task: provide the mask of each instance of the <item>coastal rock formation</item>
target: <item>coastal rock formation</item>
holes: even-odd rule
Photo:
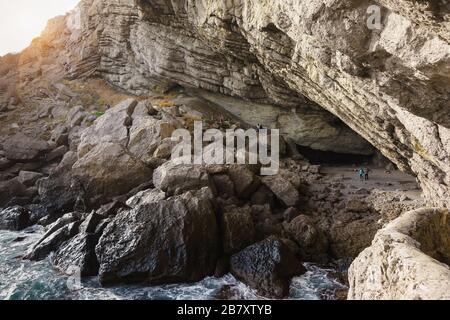
[[[237,278],[241,279],[264,295],[281,298],[287,296],[291,278],[302,274],[306,271],[301,262],[287,240],[273,238],[269,238],[264,241],[251,246],[236,254],[231,257],[231,271]]]
[[[450,299],[450,215],[448,211],[430,208],[424,208],[405,214],[378,232],[371,246],[362,252],[353,263],[349,271],[349,280],[350,284],[349,299],[392,300],[404,299],[423,300]]]
[[[142,204],[129,211],[124,211],[118,214],[106,228],[96,248],[96,252],[100,266],[99,274],[102,285],[120,282],[141,281],[155,284],[177,282],[194,282],[214,273],[219,253],[219,244],[216,217],[214,211],[211,192],[208,188],[195,192],[190,192],[155,203]]]
[[[19,231],[24,229],[29,226],[30,222],[30,212],[25,208],[18,206],[8,208],[0,211],[0,230],[4,230]]]
[[[284,1],[142,0],[82,0],[71,13],[51,20],[44,32],[24,52],[0,58],[0,204],[0,228],[22,229],[32,222],[47,226],[46,235],[31,248],[26,258],[40,261],[54,251],[53,264],[66,274],[72,264],[80,268],[82,275],[99,275],[102,284],[129,282],[169,283],[177,281],[196,281],[229,268],[235,276],[267,296],[285,297],[291,277],[305,272],[299,260],[351,259],[359,255],[350,272],[351,285],[350,298],[446,298],[448,275],[448,222],[446,210],[426,209],[406,214],[378,233],[385,223],[425,203],[409,199],[401,181],[387,182],[394,188],[379,193],[347,183],[345,173],[333,179],[304,158],[311,152],[315,159],[333,161],[334,157],[360,164],[381,158],[380,152],[403,171],[415,175],[423,190],[427,205],[449,208],[450,190],[450,66],[450,9],[447,1],[375,0]],[[170,135],[178,128],[191,129],[197,119],[223,130],[260,125],[280,129],[288,148],[282,148],[279,175],[261,178],[258,166],[204,166],[180,165],[168,160],[174,145]],[[371,23],[379,17],[368,11],[379,8],[380,25]],[[386,169],[389,180],[394,167],[390,163]],[[424,288],[410,287],[422,283]]]
[[[140,184],[147,182],[151,179],[153,172],[143,162],[129,154],[125,148],[118,144],[110,142],[100,144],[95,147],[88,153],[77,161],[72,168],[73,174],[84,186],[87,198],[91,204],[99,204],[106,203],[114,197],[124,194]]]

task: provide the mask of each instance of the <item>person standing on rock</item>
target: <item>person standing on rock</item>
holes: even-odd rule
[[[359,176],[361,181],[363,181],[365,176],[365,172],[363,168],[360,168],[359,171]]]

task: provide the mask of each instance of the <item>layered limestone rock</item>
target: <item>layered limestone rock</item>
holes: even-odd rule
[[[413,172],[419,179],[431,205],[447,206],[450,193],[450,151],[449,80],[450,74],[449,9],[446,1],[377,0],[284,1],[280,0],[267,1],[159,0],[84,0],[68,16],[55,19],[39,39],[12,62],[20,71],[7,77],[20,79],[24,87],[43,75],[64,76],[75,79],[93,75],[102,77],[115,86],[136,94],[146,94],[153,89],[163,90],[178,85],[193,87],[304,112],[320,113],[321,107],[332,113],[378,149],[404,171]],[[367,9],[373,5],[380,7],[381,28],[367,22],[374,21]],[[289,126],[286,120],[281,119],[280,126]],[[293,134],[298,135],[303,130],[294,130]],[[302,118],[299,125],[307,123]]]
[[[120,0],[113,1],[95,0],[84,0],[70,16],[66,18],[70,37],[66,48],[71,61],[67,68],[73,77],[96,73],[115,85],[138,94],[144,94],[151,88],[167,88],[175,84],[200,88],[257,101],[308,110],[318,110],[316,103],[334,114],[380,150],[403,170],[415,172],[432,204],[447,205],[449,190],[450,117],[448,111],[450,47],[448,37],[448,8],[442,0],[433,6],[430,1],[333,1],[254,1],[246,0],[221,2],[209,0],[144,1]],[[381,6],[381,29],[368,28],[367,8],[374,4]]]
[[[450,216],[448,210],[429,209],[425,208],[407,213],[391,223],[377,234],[371,246],[361,253],[353,263],[349,271],[349,280],[350,284],[349,299],[377,299],[381,300],[416,299],[425,300],[450,299]]]

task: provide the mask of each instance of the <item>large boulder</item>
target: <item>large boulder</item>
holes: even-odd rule
[[[172,134],[180,125],[174,120],[159,120],[149,116],[145,116],[143,117],[134,118],[133,124],[130,129],[130,138],[128,146],[131,153],[146,163],[150,163],[154,157],[160,157],[165,159],[171,156],[172,144],[164,140],[170,140]]]
[[[7,208],[0,211],[0,230],[4,230],[19,231],[24,229],[30,225],[30,211],[24,208],[19,206],[14,206],[16,207]]]
[[[155,170],[153,177],[153,182],[155,187],[160,189],[169,194],[180,193],[187,191],[202,189],[200,188],[211,186],[210,176],[203,165],[180,164],[176,161],[169,161],[164,164]]]
[[[252,166],[240,165],[233,165],[228,168],[228,174],[234,185],[234,189],[236,193],[239,197],[243,199],[248,199],[256,191],[257,191],[261,183],[260,178],[256,176]]]
[[[213,274],[219,254],[219,241],[217,223],[212,201],[213,197],[210,189],[206,188],[196,192],[190,192],[161,201],[141,205],[131,210],[120,212],[106,228],[96,248],[96,252],[100,265],[99,275],[102,284],[111,284],[121,282],[130,282],[141,281],[153,284],[179,282],[195,282]]]
[[[11,160],[18,161],[29,161],[34,160],[49,150],[49,146],[47,142],[39,139],[30,137],[25,135],[21,133],[18,133],[5,141],[4,146],[5,154],[6,158]]]
[[[222,235],[223,246],[225,254],[232,254],[237,252],[254,243],[256,238],[256,232],[252,216],[249,207],[243,207],[241,208],[233,206],[224,209],[221,221]]]
[[[43,175],[42,173],[26,171],[20,171],[18,176],[19,182],[20,182],[26,186],[31,186],[35,185],[36,181],[44,176]]]
[[[108,142],[97,145],[75,163],[72,169],[73,176],[77,178],[84,187],[88,203],[95,204],[100,204],[108,202],[108,199],[124,194],[136,187],[152,179],[152,170],[141,161],[129,153],[124,147],[119,144],[111,142]]]
[[[283,298],[289,293],[290,282],[292,277],[300,275],[306,272],[301,262],[297,256],[293,246],[289,241],[272,237],[253,245],[236,254],[231,257],[231,272],[238,278],[263,295],[270,297]]]
[[[328,229],[322,228],[323,230],[327,230],[329,238],[330,252],[333,257],[338,259],[347,258],[355,258],[366,248],[370,245],[377,231],[381,228],[381,224],[379,222],[380,216],[372,212],[360,213],[356,214],[344,210],[334,214],[331,218],[331,224]]]
[[[53,232],[48,232],[33,246],[25,256],[25,258],[30,260],[37,261],[44,259],[52,252],[56,251],[61,245],[61,244],[75,236],[79,230],[80,221],[76,221],[67,224],[58,229]]]
[[[12,200],[16,197],[20,197],[27,196],[27,191],[25,186],[21,183],[20,182],[18,178],[15,178],[10,180],[4,181],[0,181],[0,208],[1,208],[7,205]]]
[[[48,212],[51,213],[59,214],[63,212],[71,211],[76,203],[78,198],[81,197],[83,192],[80,184],[73,180],[72,171],[72,167],[77,160],[77,156],[75,152],[68,152],[66,154],[58,165],[50,174],[47,178],[41,179],[37,182],[38,190],[42,205],[47,208]]]
[[[406,213],[389,224],[383,229],[378,232],[371,246],[366,249],[355,259],[349,270],[349,276],[350,288],[348,298],[355,300],[450,300],[450,215],[448,210],[425,208]]]
[[[305,261],[320,261],[318,262],[326,261],[329,246],[328,241],[324,233],[316,227],[312,218],[305,215],[299,215],[284,227],[292,239],[299,246],[302,257]]]
[[[263,184],[267,186],[286,207],[292,207],[297,205],[300,199],[299,193],[294,185],[289,181],[278,175],[274,176],[267,176],[262,179]]]
[[[87,154],[91,150],[95,147],[104,143],[113,142],[126,148],[128,141],[128,128],[131,124],[131,116],[137,103],[137,101],[133,99],[128,99],[116,105],[114,108],[107,110],[105,114],[97,119],[92,126],[83,131],[78,149],[78,155],[80,158]]]
[[[71,239],[62,244],[55,252],[52,258],[52,262],[55,267],[66,274],[70,274],[74,272],[74,268],[79,268],[80,276],[84,277],[97,275],[99,266],[95,252],[95,247],[98,241],[99,237],[98,235],[91,233],[84,233],[82,232]]]

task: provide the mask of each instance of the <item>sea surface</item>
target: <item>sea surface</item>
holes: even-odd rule
[[[74,278],[60,274],[53,269],[50,262],[50,258],[40,262],[34,262],[26,261],[21,258],[31,245],[41,237],[44,231],[43,227],[34,227],[21,232],[0,231],[0,300],[135,300],[177,300],[188,299],[193,300],[230,299],[256,300],[263,299],[257,293],[230,275],[220,278],[209,277],[196,284],[181,284],[150,287],[133,285],[125,285],[109,288],[101,288],[96,277],[86,279],[81,282]],[[345,290],[345,287],[332,277],[333,270],[321,268],[312,264],[305,264],[308,272],[302,276],[293,279],[291,286],[289,299],[310,300],[333,299],[336,291]]]

